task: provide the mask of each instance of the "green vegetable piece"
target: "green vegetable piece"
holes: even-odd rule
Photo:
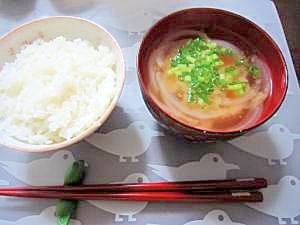
[[[234,54],[232,50],[230,49],[224,48],[220,48],[220,53],[221,55],[225,55],[232,56]]]
[[[238,89],[240,90],[235,90],[234,93],[236,96],[240,96],[244,95],[246,91],[242,89]]]
[[[68,216],[70,212],[74,213],[76,209],[76,207],[74,207],[73,200],[59,200],[59,203],[57,204],[56,211],[56,216],[59,217],[66,217]]]
[[[257,66],[251,65],[250,65],[248,69],[249,72],[251,76],[255,79],[259,78],[260,76],[260,70]]]
[[[237,70],[236,67],[230,66],[232,67],[228,67],[225,69],[225,73],[233,75],[236,75],[237,74]]]
[[[224,65],[224,62],[220,60],[216,60],[218,61],[215,61],[214,66],[219,67]]]
[[[70,222],[71,218],[71,214],[70,214],[66,216],[63,216],[57,217],[58,223],[60,225],[68,225]]]
[[[219,86],[223,89],[221,90],[225,90],[227,88],[228,84],[227,80],[223,79],[220,79],[219,82]]]
[[[187,60],[191,62],[192,63],[193,63],[197,60],[189,55],[187,56]]]
[[[188,99],[187,99],[189,103],[192,103],[193,101],[193,95],[192,90],[190,87],[188,90]]]
[[[78,201],[70,200],[60,200],[56,206],[56,215],[59,225],[68,225],[70,221],[71,217],[75,212],[78,204]]]
[[[232,83],[227,86],[227,89],[230,90],[234,91],[235,95],[240,96],[245,94],[246,92],[248,83],[246,82],[238,81],[236,81]]]
[[[228,85],[228,90],[242,90],[243,89],[243,85],[241,84],[230,84],[232,85]]]
[[[246,60],[242,58],[242,59],[239,60],[235,62],[236,66],[246,65],[244,64],[246,64]]]
[[[69,186],[82,184],[85,174],[87,168],[87,164],[83,160],[79,160],[74,162],[73,163],[67,170],[65,174],[64,183],[65,186],[69,185]],[[61,200],[57,203],[56,208],[56,214],[57,220],[59,225],[68,225],[72,216],[75,212],[78,204],[78,201],[70,200]]]
[[[213,42],[208,42],[207,44],[208,48],[213,49],[217,47],[217,44]]]
[[[248,71],[252,77],[252,78],[256,79],[260,77],[260,69],[256,66],[249,63],[244,59],[241,59],[235,62],[237,63],[234,63],[238,66],[242,66],[242,65],[246,67],[248,70]]]
[[[192,40],[189,40],[185,46],[179,49],[177,55],[171,59],[171,66],[167,74],[175,74],[178,80],[186,83],[188,87],[187,102],[198,104],[205,107],[210,103],[210,95],[212,95],[216,88],[223,90],[232,90],[238,95],[243,95],[246,91],[248,86],[248,82],[237,81],[239,73],[238,74],[237,66],[245,66],[253,77],[258,77],[260,73],[258,68],[250,65],[246,59],[241,59],[235,62],[235,66],[230,66],[223,71],[219,68],[225,64],[221,59],[222,55],[234,56],[234,52],[230,49],[224,48],[217,45],[217,43],[203,39],[199,37]]]
[[[64,181],[64,185],[71,185],[69,186],[77,185],[81,184],[83,180],[85,175],[85,171],[87,166],[84,160],[79,160],[74,162],[73,163],[67,170],[65,174]]]
[[[234,54],[232,50],[230,49],[226,49],[225,51],[225,55],[232,56]]]
[[[185,81],[190,82],[191,80],[191,76],[185,76],[184,79]]]

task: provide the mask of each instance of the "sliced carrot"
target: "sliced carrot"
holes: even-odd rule
[[[226,90],[226,96],[229,98],[236,98],[237,97],[235,93],[233,92],[235,91],[230,90]]]

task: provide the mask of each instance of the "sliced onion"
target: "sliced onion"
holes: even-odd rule
[[[212,39],[212,41],[216,43],[220,46],[224,48],[230,49],[231,50],[235,53],[244,57],[244,55],[243,51],[233,44],[223,40],[216,39]]]
[[[257,95],[257,91],[256,91],[252,89],[250,89],[247,94],[241,97],[235,98],[234,99],[226,97],[224,98],[221,104],[223,106],[234,106],[239,104],[243,104],[252,99]]]
[[[270,93],[271,89],[271,72],[267,64],[261,59],[257,56],[252,56],[250,60],[251,62],[252,63],[257,66],[260,70],[261,71],[261,75],[260,80],[261,80],[261,84],[260,84],[262,88],[261,87],[260,91],[264,91],[266,93]]]

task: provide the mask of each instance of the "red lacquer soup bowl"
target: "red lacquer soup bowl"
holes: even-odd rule
[[[282,54],[279,48],[269,35],[261,28],[256,24],[241,16],[227,11],[210,8],[192,8],[176,12],[163,18],[154,25],[146,34],[141,44],[138,55],[138,74],[140,86],[145,103],[152,114],[162,127],[176,135],[180,136],[193,141],[208,141],[227,140],[242,135],[270,119],[279,108],[285,97],[287,89],[288,81],[286,65]],[[157,49],[161,42],[170,36],[175,35],[187,29],[201,31],[208,35],[210,38],[223,40],[236,46],[240,49],[247,55],[251,55],[259,53],[261,60],[266,64],[270,71],[270,92],[263,104],[260,116],[240,129],[234,130],[217,131],[193,127],[193,126],[182,121],[176,117],[175,112],[165,107],[160,107],[160,105],[150,92],[149,87],[151,73],[149,71],[149,59],[154,50]]]

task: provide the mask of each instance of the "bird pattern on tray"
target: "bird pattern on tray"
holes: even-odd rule
[[[183,225],[247,225],[242,223],[233,222],[229,216],[225,211],[216,209],[211,211],[201,220],[197,220],[188,222]],[[148,225],[160,225],[158,224],[145,224]]]
[[[130,124],[127,128],[123,129],[117,129],[107,133],[96,133],[86,139],[86,141],[99,149],[110,153],[119,156],[119,162],[127,162],[129,158],[131,162],[139,162],[137,157],[145,153],[149,148],[153,137],[165,136],[162,132],[154,130],[144,121],[137,121]],[[123,150],[126,149],[126,151]]]
[[[20,219],[16,221],[12,221],[2,220],[0,218],[0,224],[3,225],[53,225],[57,224],[57,219],[55,215],[55,206],[50,206],[52,207],[47,208],[44,210],[38,215],[28,216]],[[71,220],[70,225],[81,225],[81,222],[77,220]]]
[[[242,136],[229,142],[240,149],[254,155],[267,159],[270,165],[275,165],[277,160],[282,166],[287,164],[285,160],[287,158],[293,153],[294,147],[294,141],[298,139],[300,140],[300,134],[293,133],[285,126],[281,124],[272,124],[267,131],[262,131],[253,133],[252,135]]]
[[[87,201],[91,204],[101,209],[111,213],[115,214],[115,222],[122,222],[125,220],[120,216],[126,216],[128,221],[132,222],[136,221],[135,215],[139,213],[146,208],[146,207],[148,203],[146,202],[132,202],[112,201]],[[116,182],[114,183],[125,183],[144,182],[149,182],[149,180],[147,176],[143,174],[139,173],[135,173],[128,176],[122,181]]]
[[[26,163],[23,162],[7,161],[0,160],[0,168],[2,169],[24,183],[30,185],[58,185],[63,183],[64,179],[64,173],[69,166],[74,160],[73,154],[69,151],[58,151],[53,154],[50,158],[44,158],[36,160]]]
[[[175,140],[154,129],[146,121],[137,121],[134,117],[126,128],[111,127],[110,131],[105,133],[96,133],[85,140],[90,144],[84,145],[87,149],[76,150],[77,146],[68,150],[59,151],[49,154],[26,154],[19,157],[18,153],[7,153],[5,149],[0,149],[0,186],[8,186],[14,178],[28,185],[53,185],[62,183],[65,170],[76,158],[84,158],[94,154],[101,155],[105,152],[118,156],[120,161],[113,160],[96,168],[109,169],[113,164],[120,177],[111,177],[109,171],[107,175],[111,181],[134,182],[142,180],[146,182],[155,174],[168,181],[199,179],[224,179],[228,177],[228,172],[232,172],[236,175],[244,174],[242,169],[243,161],[231,160],[230,154],[235,154],[237,149],[252,154],[257,158],[267,160],[265,164],[275,164],[286,165],[286,159],[300,157],[296,150],[299,137],[299,129],[295,130],[300,120],[295,121],[295,127],[287,127],[285,121],[270,122],[267,129],[254,131],[250,134],[231,141],[222,154],[222,150],[212,148],[208,151],[205,145],[201,145],[199,151],[190,151],[193,160],[187,160],[183,157],[174,157],[170,155],[170,161],[166,162],[157,157],[148,161],[147,157],[142,157],[150,149],[154,139],[166,145]],[[242,12],[247,17],[264,24],[264,17],[254,15],[258,9],[273,11],[273,4],[269,1],[260,1],[257,7],[252,0],[244,0],[242,4],[237,4],[238,0],[229,0],[225,2],[204,0],[200,2],[195,0],[190,1],[180,0],[150,1],[130,0],[123,4],[119,0],[88,1],[92,8],[81,13],[77,8],[75,13],[74,6],[85,4],[79,0],[72,0],[73,5],[70,9],[64,5],[71,1],[41,0],[36,0],[36,10],[25,19],[14,21],[3,17],[0,9],[0,21],[9,26],[17,25],[35,17],[39,11],[46,12],[41,9],[44,5],[52,10],[48,15],[56,15],[59,8],[61,13],[83,16],[107,27],[120,41],[125,58],[127,73],[136,74],[136,54],[143,33],[158,19],[176,8],[197,5],[210,5]],[[171,221],[167,215],[149,213],[155,220],[162,219],[157,225],[211,225],[259,225],[251,223],[246,216],[240,221],[234,216],[244,214],[244,210],[249,209],[250,213],[258,213],[262,219],[261,225],[271,225],[275,223],[263,221],[276,221],[275,224],[299,224],[300,209],[299,174],[289,173],[295,165],[291,163],[286,166],[274,167],[274,174],[270,174],[270,180],[279,179],[276,183],[263,190],[265,201],[259,204],[245,204],[249,207],[239,207],[230,217],[224,210],[216,210],[214,206],[198,206],[193,218],[201,212],[202,207],[209,211],[202,219],[191,221],[191,218],[186,218],[182,209],[186,209],[186,204],[179,205],[176,214],[182,215],[182,220]],[[115,215],[115,222],[134,222],[137,214],[148,219],[148,225],[151,220],[147,212],[154,206],[144,202],[127,202],[89,201],[90,206]],[[120,101],[124,114],[143,114],[146,109],[138,93],[137,79],[126,83],[123,95]],[[36,224],[51,225],[56,224],[56,219],[54,214],[55,206],[44,209],[39,208],[41,212],[39,215],[30,215],[17,219],[3,219],[4,214],[0,211],[0,225],[27,225]],[[176,142],[174,154],[182,152],[186,155],[186,146],[194,146]],[[300,92],[295,89],[288,89],[288,96],[298,97]],[[91,164],[92,170],[98,162],[99,158],[95,157]],[[124,161],[137,162],[139,156],[140,162],[133,164],[119,163]],[[84,224],[77,220],[72,220],[72,225],[79,225]],[[283,35],[279,41],[287,48]],[[267,21],[275,21],[279,18],[270,16]],[[102,219],[98,219],[88,224],[98,224]],[[5,205],[13,204],[9,201],[5,201]],[[242,160],[249,160],[244,154]],[[152,155],[159,153],[153,149]],[[8,31],[1,27],[0,32]],[[225,204],[221,209],[228,209]],[[1,5],[8,1],[0,1]],[[15,214],[20,209],[16,207]],[[284,119],[289,119],[287,114]],[[278,179],[278,173],[282,178]]]
[[[219,154],[210,153],[205,155],[198,161],[189,162],[185,164],[181,165],[177,167],[173,167],[161,165],[154,165],[148,164],[149,167],[152,168],[152,172],[153,172],[164,179],[170,181],[180,181],[197,180],[220,179],[226,179],[228,170],[238,170],[241,168],[237,165],[233,164],[227,164]]]
[[[300,224],[295,219],[300,213],[300,200],[294,196],[300,196],[300,182],[298,178],[290,176],[286,176],[281,179],[277,185],[269,185],[268,189],[262,190],[265,198],[263,203],[257,204],[246,204],[250,207],[267,214],[278,218],[279,224],[285,224],[285,219],[290,219],[293,224]],[[169,181],[184,180],[221,179],[225,179],[227,170],[238,170],[240,167],[234,164],[227,164],[219,154],[210,153],[203,156],[200,160],[187,163],[177,167],[172,167],[157,165],[148,165],[152,171],[164,179]],[[73,155],[69,152],[65,151],[60,151],[55,153],[49,158],[36,160],[26,164],[25,163],[1,162],[2,164],[11,168],[11,171],[24,171],[25,177],[20,174],[12,174],[25,183],[32,185],[45,185],[45,180],[40,178],[50,175],[49,169],[53,169],[54,165],[59,171],[64,171],[67,167],[74,159]],[[105,211],[115,214],[115,222],[123,222],[122,216],[127,216],[129,222],[136,221],[134,215],[140,213],[147,206],[147,202],[125,202],[103,201],[89,201],[89,203]],[[146,175],[139,173],[128,175],[123,181],[116,182],[119,183],[150,182]],[[56,176],[56,179],[50,179],[51,183],[46,183],[49,185],[62,183],[63,177]],[[27,177],[26,174],[39,170],[38,176]],[[285,202],[296,206],[291,209],[286,206]],[[2,184],[7,185],[7,182],[2,182]],[[61,162],[58,164],[54,163],[57,161]],[[60,174],[61,172],[56,173]]]
[[[264,202],[255,204],[253,203],[247,203],[248,206],[259,211],[264,213],[278,218],[278,224],[289,224],[285,219],[289,219],[290,224],[300,224],[300,221],[296,221],[296,217],[300,215],[300,181],[298,178],[291,176],[285,176],[279,180],[278,184],[273,185],[269,185],[267,189],[263,189],[262,192],[264,196]]]

